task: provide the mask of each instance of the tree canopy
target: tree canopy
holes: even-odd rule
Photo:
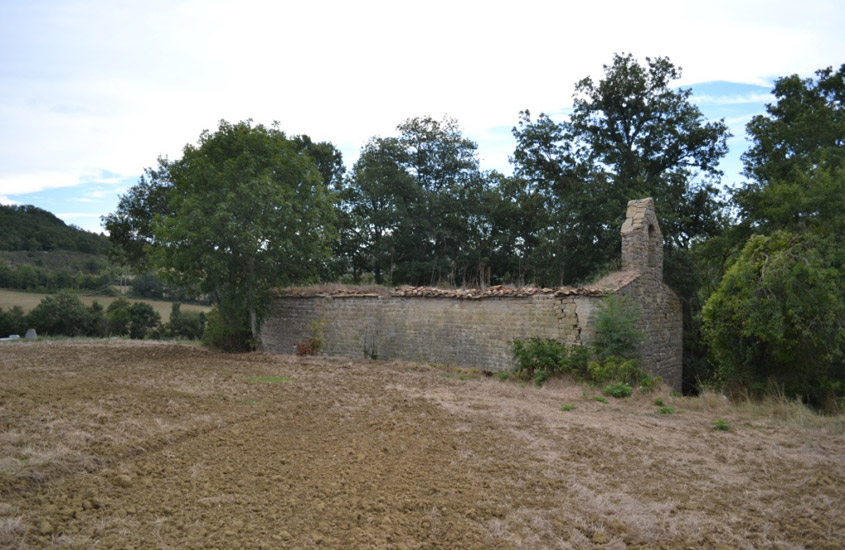
[[[441,282],[460,284],[479,273],[479,265],[486,261],[479,255],[477,234],[486,228],[483,220],[486,185],[478,164],[475,143],[464,137],[454,119],[435,120],[429,117],[407,119],[397,127],[398,137],[372,138],[365,146],[348,179],[343,193],[344,209],[350,220],[348,256],[354,269],[373,272],[376,282],[389,281],[393,283],[434,284]]]
[[[765,115],[756,115],[746,127],[752,145],[743,156],[744,172],[749,181],[735,193],[735,200],[742,220],[748,226],[762,231],[780,228],[804,229],[813,226],[819,229],[837,219],[842,220],[845,209],[845,196],[842,185],[845,166],[845,63],[836,72],[831,68],[816,71],[817,79],[802,79],[795,75],[778,79],[773,90],[776,102],[767,106]]]
[[[212,297],[230,331],[243,334],[257,344],[260,324],[273,287],[304,280],[314,275],[329,254],[329,246],[334,234],[332,199],[319,169],[303,144],[287,138],[277,127],[253,126],[250,120],[233,124],[221,120],[216,132],[203,131],[197,145],[185,145],[182,158],[174,161],[160,160],[158,168],[153,170],[122,198],[117,212],[106,218],[106,227],[114,230],[111,237],[129,258],[139,262],[149,262],[174,283]]]
[[[741,217],[726,241],[740,251],[728,256],[725,275],[709,298],[703,312],[707,341],[723,382],[763,384],[767,379],[783,386],[789,395],[804,397],[816,405],[824,405],[827,400],[845,395],[845,340],[842,319],[845,314],[845,241],[845,106],[845,64],[837,72],[829,68],[816,72],[817,79],[802,79],[795,75],[778,79],[774,88],[775,103],[767,106],[767,114],[754,117],[746,128],[752,145],[743,157],[748,182],[735,192],[734,200]]]
[[[693,241],[717,232],[720,226],[718,193],[714,185],[721,175],[716,165],[726,152],[729,133],[723,121],[708,122],[690,99],[691,91],[669,87],[682,73],[667,58],[647,59],[644,67],[630,55],[615,55],[611,65],[604,67],[604,77],[597,83],[588,77],[576,83],[573,112],[569,120],[556,122],[543,113],[534,121],[526,110],[513,132],[518,144],[513,158],[517,183],[510,193],[513,201],[527,206],[535,223],[531,231],[543,236],[538,242],[551,244],[551,249],[538,245],[529,252],[537,258],[531,263],[558,269],[564,282],[588,279],[617,257],[619,246],[618,232],[628,199],[649,196],[666,206],[659,211],[661,228],[667,245],[686,250]],[[543,280],[553,279],[552,272],[541,275]]]

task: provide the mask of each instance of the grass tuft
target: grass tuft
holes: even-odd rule
[[[713,430],[718,431],[730,431],[730,426],[724,419],[720,418],[716,420],[716,421],[712,427]]]
[[[290,377],[274,376],[269,377],[254,377],[247,379],[247,383],[282,383],[290,381],[294,379]]]

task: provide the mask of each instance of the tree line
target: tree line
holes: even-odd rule
[[[843,135],[842,103],[844,70],[822,69],[814,78],[783,77],[774,84],[775,103],[746,127],[751,146],[743,157],[747,182],[721,194],[718,162],[726,153],[729,133],[724,121],[708,121],[691,100],[691,90],[671,87],[682,71],[666,58],[638,60],[629,54],[615,56],[598,81],[586,77],[575,85],[572,116],[561,122],[523,110],[514,129],[513,176],[480,169],[476,144],[462,134],[456,120],[415,117],[398,124],[396,136],[370,138],[351,170],[345,170],[340,153],[331,143],[286,134],[278,127],[221,121],[215,132],[204,131],[196,145],[186,145],[181,159],[159,159],[103,221],[123,262],[157,270],[172,283],[212,296],[224,327],[247,347],[257,344],[272,287],[321,279],[359,283],[473,286],[496,284],[555,286],[583,282],[618,267],[621,225],[627,200],[649,196],[656,200],[665,247],[665,278],[684,303],[686,383],[691,387],[698,379],[758,388],[770,379],[817,403],[824,396],[842,396],[843,340],[839,312],[845,302],[842,289]],[[795,375],[796,361],[806,365]]]
[[[163,323],[161,317],[150,304],[143,302],[131,302],[124,297],[120,297],[105,306],[96,301],[87,307],[73,292],[65,290],[43,298],[37,306],[27,313],[18,305],[5,311],[0,307],[0,336],[23,335],[31,328],[40,336],[128,337],[134,339],[160,339],[164,338],[197,340],[202,337],[206,323],[205,313],[181,310],[181,303],[173,302],[169,322]]]

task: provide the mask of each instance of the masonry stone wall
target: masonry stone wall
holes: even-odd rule
[[[272,314],[262,329],[262,347],[270,352],[293,353],[297,343],[319,334],[324,341],[324,352],[329,355],[386,359],[401,359],[458,365],[494,370],[506,370],[512,367],[509,342],[515,338],[537,337],[563,339],[573,344],[578,341],[578,326],[575,303],[565,303],[547,294],[525,298],[488,298],[476,300],[461,300],[450,298],[410,298],[386,296],[370,296],[280,297],[274,302]]]
[[[642,276],[633,283],[619,290],[618,295],[629,296],[640,306],[641,314],[637,327],[644,333],[646,338],[640,349],[642,364],[651,374],[661,376],[664,382],[680,392],[682,381],[682,363],[683,347],[682,308],[680,300],[664,283],[652,277]]]
[[[589,288],[548,290],[509,296],[486,292],[470,296],[458,293],[443,297],[424,293],[419,296],[393,295],[389,296],[350,294],[328,295],[281,295],[275,299],[261,332],[262,350],[278,353],[294,353],[297,344],[316,335],[324,340],[323,354],[337,356],[400,359],[457,365],[494,371],[509,370],[514,366],[509,343],[515,339],[532,337],[553,338],[570,346],[587,344],[594,336],[592,319],[604,296],[610,294],[628,296],[639,304],[642,312],[639,327],[646,335],[640,351],[644,368],[679,391],[681,386],[682,334],[681,304],[678,298],[662,281],[662,242],[652,199],[629,202],[626,222],[622,229],[624,271],[612,274]]]

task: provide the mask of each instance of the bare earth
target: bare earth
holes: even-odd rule
[[[196,348],[158,343],[74,341],[0,344],[0,546],[12,548],[593,548],[841,548],[845,537],[845,437],[839,429],[811,427],[746,416],[717,399],[670,398],[665,392],[602,404],[591,399],[598,391],[556,381],[541,389],[446,368],[416,364],[265,355],[225,355]],[[675,413],[659,415],[653,399],[660,394]],[[730,424],[730,432],[710,429],[720,416]]]

